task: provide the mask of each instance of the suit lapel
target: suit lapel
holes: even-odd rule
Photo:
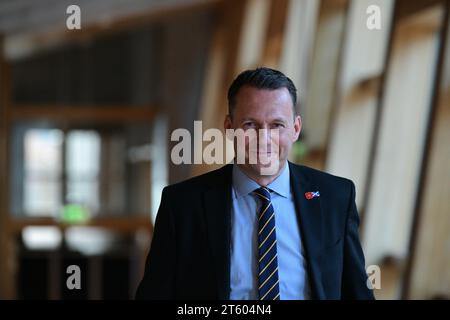
[[[204,192],[203,197],[205,218],[207,226],[207,230],[211,252],[214,262],[217,281],[218,293],[218,298],[222,300],[229,300],[230,276],[230,245],[231,223],[231,173],[232,165],[228,165],[218,171],[218,179],[212,182],[209,189]]]
[[[325,295],[322,285],[320,268],[318,259],[323,242],[323,228],[321,206],[320,201],[320,197],[307,200],[305,196],[305,192],[321,191],[311,180],[308,174],[301,166],[297,166],[289,163],[291,175],[291,185],[293,194],[302,237],[302,241],[305,251],[308,268],[309,278],[311,282],[311,288],[313,291],[313,298],[318,299],[324,299]]]

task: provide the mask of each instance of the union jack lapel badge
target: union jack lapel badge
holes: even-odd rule
[[[316,192],[307,192],[306,191],[305,196],[307,200],[311,200],[311,199],[320,197],[320,192],[318,191],[314,191]]]

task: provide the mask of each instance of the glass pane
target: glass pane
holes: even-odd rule
[[[67,187],[67,202],[71,204],[76,204],[86,208],[92,213],[96,213],[99,209],[98,184],[97,180],[89,181],[79,181],[69,180]]]
[[[67,155],[66,153],[67,191],[66,199],[68,203],[81,205],[87,208],[90,212],[94,213],[99,210],[99,194],[98,183],[100,163],[100,149],[101,143],[100,136],[96,131],[90,130],[72,130],[66,135]]]
[[[25,136],[25,141],[24,145],[25,149],[25,170],[29,173],[35,173],[37,172],[41,174],[52,175],[56,175],[60,173],[62,167],[61,160],[61,148],[63,139],[63,135],[62,131],[55,129],[31,129],[26,131]]]
[[[25,169],[24,194],[24,209],[26,214],[33,215],[56,216],[59,207],[61,203],[60,190],[60,182],[58,181],[62,168],[62,157],[61,150],[63,138],[63,134],[60,130],[52,129],[30,129],[25,132],[24,140],[24,152],[25,158],[24,165]]]
[[[97,177],[100,165],[100,137],[98,133],[92,130],[73,130],[68,133],[66,138],[67,148],[67,172],[70,179],[77,176],[87,178]]]
[[[55,181],[51,181],[27,179],[24,184],[24,206],[25,214],[31,216],[49,216],[56,217],[61,204],[60,194],[61,186],[60,182]]]

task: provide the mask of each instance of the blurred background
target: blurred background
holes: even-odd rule
[[[152,228],[163,187],[215,168],[207,165],[173,165],[170,160],[170,133],[177,128],[193,129],[193,120],[203,120],[203,129],[221,127],[226,110],[226,92],[231,81],[242,69],[266,66],[280,69],[294,81],[299,91],[298,109],[303,118],[303,131],[290,159],[355,181],[361,224],[360,230],[367,265],[377,264],[381,270],[381,289],[375,291],[378,299],[450,299],[450,1],[446,0],[25,0],[0,0],[0,299],[131,299],[141,278],[152,234]],[[66,268],[73,263],[81,267],[82,290],[68,290]],[[76,3],[81,10],[81,30],[68,30],[66,8]],[[379,29],[369,29],[367,23],[371,19],[379,19]]]

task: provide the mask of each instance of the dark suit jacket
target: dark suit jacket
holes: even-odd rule
[[[153,239],[146,264],[145,273],[136,293],[137,299],[229,299],[230,287],[230,257],[232,165],[227,165],[219,169],[174,185],[168,186],[163,190],[160,208],[157,215]],[[298,223],[301,231],[313,299],[373,299],[373,292],[367,288],[364,258],[358,235],[359,219],[355,203],[355,188],[352,181],[309,168],[289,163],[292,188],[297,211]],[[320,191],[320,197],[307,200],[304,193],[312,191]]]

